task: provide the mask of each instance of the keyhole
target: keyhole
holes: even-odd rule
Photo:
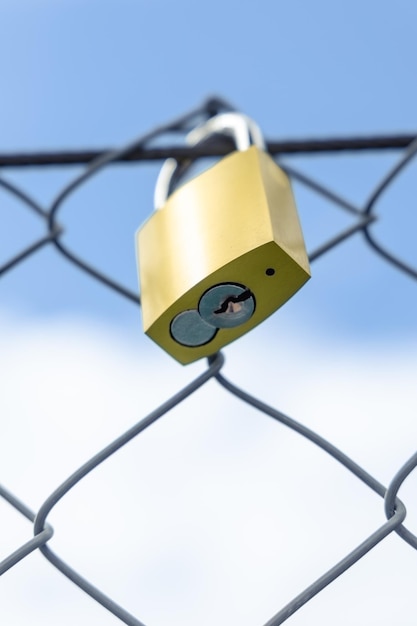
[[[231,283],[226,283],[213,286],[201,297],[198,308],[200,314],[203,320],[219,328],[230,328],[241,325],[250,319],[255,309],[255,299],[251,290],[242,285]]]

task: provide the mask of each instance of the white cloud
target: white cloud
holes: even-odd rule
[[[382,500],[312,444],[228,394],[212,380],[77,485],[55,508],[49,518],[56,531],[50,547],[148,626],[210,624],[260,625],[384,522]],[[55,487],[90,456],[157,406],[204,369],[204,363],[182,368],[144,340],[139,352],[109,328],[67,320],[29,325],[3,317],[0,364],[2,374],[0,460],[2,482],[35,510]],[[271,336],[272,325],[267,323],[227,349],[224,376],[327,437],[386,484],[414,450],[417,434],[414,346],[379,346],[333,345],[295,331],[285,336]],[[401,625],[415,624],[413,600],[417,568],[416,552],[393,535],[288,621],[299,626],[314,623],[346,625],[353,623],[388,625],[402,605]],[[3,624],[110,624],[119,623],[52,568],[40,554],[34,554],[5,574],[0,583],[0,619]],[[7,505],[0,503],[1,557],[30,538],[30,525]],[[417,476],[411,475],[401,492],[409,511],[407,524],[417,530],[414,499]]]

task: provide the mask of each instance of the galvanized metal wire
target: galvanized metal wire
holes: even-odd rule
[[[239,388],[224,376],[224,357],[219,353],[209,358],[207,368],[194,380],[87,461],[50,494],[37,512],[32,511],[5,487],[0,486],[0,496],[33,524],[33,537],[4,558],[0,564],[0,574],[4,574],[34,551],[39,550],[54,567],[122,622],[131,626],[144,626],[142,622],[119,605],[74,569],[48,546],[54,531],[47,520],[54,507],[70,490],[110,457],[212,379],[238,399],[294,431],[333,458],[384,500],[386,520],[354,549],[275,614],[264,626],[278,626],[393,532],[411,547],[417,549],[417,537],[404,524],[407,509],[397,496],[402,483],[417,466],[417,453],[413,454],[398,471],[389,485],[385,486],[347,455],[317,433]],[[199,157],[225,154],[231,148],[229,143],[220,138],[218,144],[183,148],[176,146],[171,149],[154,148],[152,141],[168,132],[183,134],[194,124],[222,111],[232,110],[226,101],[217,98],[206,101],[201,106],[178,118],[152,130],[122,148],[103,152],[79,151],[73,154],[0,156],[0,165],[56,164],[87,163],[85,169],[62,189],[50,206],[45,208],[6,178],[0,177],[0,186],[26,206],[45,226],[44,234],[17,253],[0,267],[0,276],[10,272],[45,246],[51,246],[82,271],[134,304],[141,305],[138,295],[77,256],[61,239],[65,229],[58,221],[61,208],[73,192],[104,168],[115,162],[163,158],[173,156],[188,163]],[[292,166],[280,163],[291,178],[350,214],[354,223],[309,253],[310,262],[314,261],[357,233],[362,233],[364,240],[377,255],[413,279],[417,279],[417,270],[385,249],[376,239],[372,227],[376,220],[375,208],[384,193],[396,178],[417,154],[417,139],[408,134],[401,137],[340,140],[316,140],[312,142],[267,142],[271,153],[278,154],[310,151],[379,149],[385,147],[393,147],[403,150],[398,161],[379,183],[362,207],[353,204]]]

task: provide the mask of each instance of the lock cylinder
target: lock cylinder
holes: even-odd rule
[[[184,346],[195,347],[205,345],[213,339],[217,332],[217,328],[204,321],[197,310],[188,310],[178,313],[171,322],[170,331],[172,338],[179,344]]]
[[[255,301],[253,293],[247,288],[242,285],[226,283],[214,286],[204,293],[199,302],[198,310],[203,320],[208,323],[218,328],[232,328],[240,325],[249,320],[255,309]]]
[[[170,331],[174,340],[183,346],[195,347],[207,344],[213,339],[219,328],[232,328],[245,323],[253,314],[255,307],[254,294],[248,289],[241,285],[228,283],[214,286],[204,293],[199,302],[197,309],[184,311],[177,314],[171,322]]]
[[[288,177],[265,151],[256,145],[230,153],[210,168],[175,190],[139,230],[136,236],[144,331],[157,343],[181,363],[185,364],[213,354],[261,322],[289,299],[311,276],[301,229]]]

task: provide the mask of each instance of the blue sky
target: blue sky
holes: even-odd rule
[[[121,145],[201,103],[208,95],[220,95],[256,120],[268,138],[279,139],[417,132],[416,101],[417,6],[414,1],[288,2],[130,0],[5,0],[0,7],[0,54],[2,69],[0,152],[112,147]],[[383,523],[382,504],[344,471],[301,440],[212,387],[193,398],[71,492],[50,516],[58,530],[52,545],[149,626],[239,623],[245,626],[262,624],[280,607]],[[4,383],[0,406],[5,435],[0,438],[0,470],[6,485],[36,510],[60,481],[95,452],[201,371],[204,362],[182,368],[142,335],[139,309],[82,273],[49,246],[7,274],[0,280],[0,368]],[[312,265],[313,279],[288,303],[261,326],[226,350],[227,373],[239,384],[328,437],[386,484],[413,451],[417,434],[415,412],[416,283],[378,258],[358,234]],[[67,246],[132,289],[137,289],[134,232],[152,211],[154,187],[160,163],[109,167],[68,199],[60,214]],[[402,605],[401,624],[415,625],[416,554],[393,536],[287,623],[296,625],[365,623],[389,626]],[[8,626],[98,623],[113,626],[117,623],[35,554],[2,578],[0,620]],[[352,202],[362,205],[400,155],[392,153],[286,157],[282,161],[313,177]],[[415,250],[417,162],[412,162],[381,200],[374,232],[386,246],[417,265]],[[293,187],[309,251],[350,224],[353,218],[296,183]],[[43,232],[43,223],[0,189],[0,264]],[[1,171],[46,207],[65,184],[83,170],[79,167]],[[28,523],[0,501],[6,553],[30,538]],[[410,523],[415,529],[415,476],[403,487]],[[116,527],[122,530],[116,544],[107,540]],[[242,566],[242,541],[245,546],[246,568]],[[294,515],[286,525],[287,504]]]
[[[416,8],[412,2],[399,2],[394,13],[390,3],[354,2],[341,6],[332,2],[300,3],[258,2],[211,2],[209,8],[192,2],[59,2],[32,1],[3,4],[0,28],[3,65],[3,88],[0,108],[2,123],[2,151],[118,146],[162,122],[198,104],[209,94],[220,94],[258,121],[266,136],[274,139],[415,131],[416,90],[414,76]],[[314,281],[276,318],[282,324],[287,315],[298,316],[302,325],[308,321],[333,333],[396,334],[414,332],[414,282],[387,266],[367,250],[360,234],[314,266]],[[110,168],[71,197],[61,213],[66,228],[65,242],[134,290],[137,286],[132,234],[152,210],[152,195],[159,164]],[[137,313],[58,257],[55,251],[46,249],[2,281],[3,300],[36,315],[70,311],[117,320],[133,328]],[[301,169],[353,202],[363,203],[399,155],[393,152],[383,154],[286,158],[286,162]],[[383,218],[374,228],[385,243],[414,262],[412,197],[416,166],[411,164],[381,201],[378,211]],[[294,185],[309,250],[352,221],[348,215]],[[43,203],[50,202],[63,183],[78,173],[79,169],[57,169],[5,172]],[[24,209],[2,194],[4,218],[4,256],[42,229]]]

